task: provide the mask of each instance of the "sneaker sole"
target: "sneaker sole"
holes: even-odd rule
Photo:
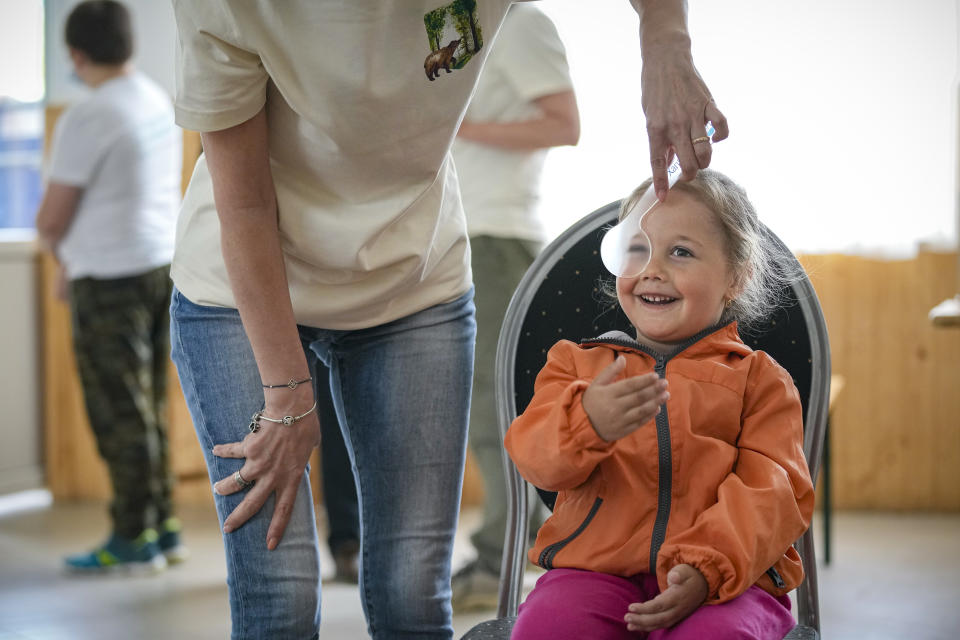
[[[162,553],[168,565],[172,565],[179,564],[187,560],[190,556],[190,551],[185,545],[180,545],[171,549],[163,550]]]
[[[103,566],[89,567],[82,567],[66,564],[66,569],[67,573],[75,575],[151,575],[159,573],[163,571],[167,568],[168,564],[167,560],[161,555],[149,561],[145,562],[126,562]]]

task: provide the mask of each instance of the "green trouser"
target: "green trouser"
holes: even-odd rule
[[[514,238],[502,238],[490,236],[471,237],[472,266],[475,294],[477,333],[473,387],[470,416],[469,445],[482,475],[485,495],[482,525],[470,538],[477,551],[479,565],[487,571],[499,574],[503,549],[507,511],[507,493],[502,456],[503,446],[499,433],[494,395],[495,354],[501,326],[510,300],[516,287],[542,246],[538,243]],[[535,514],[539,509],[530,509]]]
[[[135,276],[110,279],[80,278],[70,282],[70,299],[75,353],[88,416],[101,455],[106,462],[113,487],[114,498],[110,509],[115,534],[134,539],[146,528],[155,527],[172,514],[166,414],[166,385],[169,357],[169,308],[172,284],[169,277],[169,265]]]

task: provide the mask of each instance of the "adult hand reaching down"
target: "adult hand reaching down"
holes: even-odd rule
[[[726,118],[716,105],[710,92],[694,65],[691,53],[691,43],[686,24],[686,2],[678,0],[669,1],[631,0],[640,18],[640,37],[643,62],[641,75],[642,105],[646,120],[655,191],[659,200],[665,200],[668,189],[667,169],[675,153],[678,157],[686,180],[692,179],[699,170],[710,165],[712,154],[711,143],[725,139],[729,132]],[[706,129],[707,122],[711,122],[715,130],[711,140]]]

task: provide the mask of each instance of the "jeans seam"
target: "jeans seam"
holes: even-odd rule
[[[367,578],[367,571],[369,566],[368,547],[363,540],[365,536],[361,533],[361,560],[360,564],[361,576],[361,581],[363,585],[364,604],[367,614],[367,621],[371,637],[375,637],[376,631],[373,598],[370,589],[370,582]],[[364,515],[362,496],[364,494],[363,477],[360,466],[360,462],[354,450],[354,464],[357,470],[356,475],[357,494],[360,504],[361,532],[365,530]],[[355,423],[349,414],[350,410],[347,403],[342,398],[342,384],[341,389],[341,403],[343,407],[346,426],[346,435],[352,442],[352,433],[350,425]],[[344,368],[345,364],[341,357],[331,358],[329,369],[332,373],[336,365],[338,379],[342,380],[345,376]]]

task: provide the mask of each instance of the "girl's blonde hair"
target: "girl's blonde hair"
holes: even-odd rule
[[[734,275],[740,293],[724,309],[721,322],[737,321],[740,328],[746,331],[757,327],[762,320],[783,303],[785,290],[799,275],[794,258],[768,237],[766,231],[744,189],[724,174],[714,170],[702,169],[690,182],[678,181],[671,189],[691,195],[713,212],[723,232],[728,263]],[[650,185],[653,179],[647,179],[622,203],[619,216],[620,221],[630,212]]]

